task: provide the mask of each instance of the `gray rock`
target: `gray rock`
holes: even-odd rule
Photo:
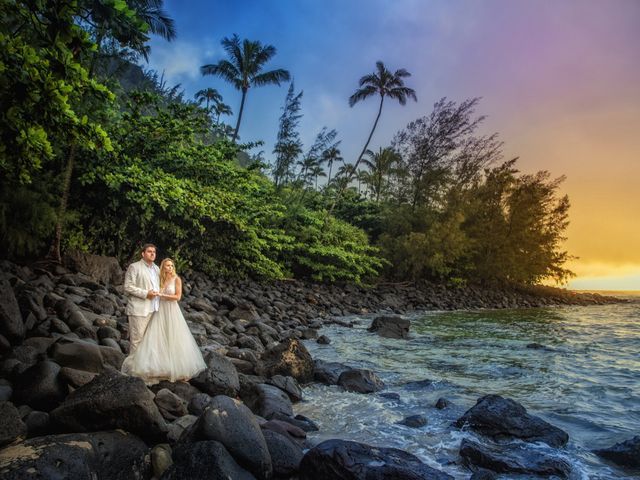
[[[640,467],[640,436],[636,436],[623,442],[617,443],[610,447],[603,449],[594,450],[595,454],[610,461],[622,466],[634,468]]]
[[[404,319],[398,316],[379,316],[374,319],[367,331],[379,333],[377,334],[383,337],[399,339],[407,339],[409,336],[410,322],[408,319]]]
[[[293,416],[293,409],[292,404],[287,394],[277,387],[265,384],[259,384],[254,387],[257,394],[255,401],[251,407],[254,412],[266,419],[270,419],[275,414],[281,414],[287,416]]]
[[[413,428],[420,428],[428,424],[427,418],[422,415],[414,415],[406,417],[401,421],[397,423]]]
[[[205,361],[207,365],[207,369],[191,380],[192,384],[202,391],[212,396],[219,395],[226,395],[234,397],[236,396],[240,388],[238,373],[231,361],[218,353],[211,351],[205,355]]]
[[[119,370],[125,357],[123,353],[118,349],[105,346],[101,346],[86,340],[76,340],[65,338],[60,338],[49,348],[49,356],[62,366],[96,373],[100,373],[110,368]]]
[[[341,374],[346,371],[350,370],[352,368],[337,362],[327,362],[320,360],[314,360],[314,380],[327,385],[336,385]]]
[[[165,388],[157,392],[154,401],[162,416],[167,420],[172,421],[187,414],[187,403],[182,398]]]
[[[151,463],[153,471],[154,477],[158,480],[168,468],[173,464],[171,447],[167,444],[159,444],[154,446],[150,453],[151,457]]]
[[[25,437],[27,433],[27,427],[22,420],[19,412],[11,402],[4,401],[0,403],[0,417],[2,420],[0,423],[0,448],[12,442],[21,437]]]
[[[185,441],[204,439],[219,441],[240,465],[259,478],[267,479],[272,475],[272,467],[270,455],[263,435],[257,421],[249,409],[243,404],[226,396],[220,395],[213,398],[212,402],[196,423],[191,431],[180,439],[181,443]]]
[[[194,415],[185,415],[173,421],[168,427],[167,440],[173,443],[177,442],[180,439],[184,432],[191,428],[197,421],[198,417]]]
[[[211,404],[212,398],[211,396],[205,393],[199,393],[192,397],[188,404],[188,411],[190,414],[198,416],[202,414],[206,408]]]
[[[174,446],[173,457],[173,463],[164,473],[160,480],[208,480],[212,479],[255,480],[254,476],[239,466],[222,444],[216,441],[200,441],[192,443]]]
[[[343,372],[340,376],[337,383],[348,391],[360,393],[370,393],[378,391],[384,388],[384,384],[374,372],[366,369],[353,369]]]
[[[331,343],[331,340],[326,336],[325,335],[321,335],[316,340],[318,344],[327,345]]]
[[[21,375],[16,380],[14,386],[14,399],[21,404],[26,404],[37,410],[49,411],[59,405],[61,401],[65,398],[67,391],[63,383],[59,378],[60,366],[54,362],[48,361],[42,361],[29,368]]]
[[[94,372],[89,372],[75,369],[67,367],[62,367],[59,374],[60,380],[68,385],[73,389],[76,389],[88,383],[94,379],[98,374]]]
[[[274,375],[272,378],[268,379],[266,383],[273,385],[284,391],[289,397],[292,402],[300,402],[303,398],[303,394],[302,389],[299,385],[297,381],[292,377],[279,375]]]
[[[123,375],[117,372],[100,375],[90,382],[71,393],[60,406],[51,412],[51,419],[64,429],[79,432],[94,431],[120,428],[133,433],[146,440],[153,441],[163,440],[167,430],[165,422],[154,401],[154,396],[151,391],[147,389],[142,379]]]
[[[562,478],[567,478],[572,470],[570,464],[556,456],[552,456],[537,450],[529,449],[521,444],[502,447],[482,445],[463,438],[460,449],[460,455],[465,464],[488,469],[500,473],[530,474],[544,476],[548,478],[554,476]]]
[[[400,479],[413,480],[449,480],[454,478],[447,474],[426,465],[413,455],[398,449],[373,447],[362,443],[340,440],[328,440],[321,443],[307,452],[301,461],[299,476],[300,480],[319,480],[334,479],[367,480]]]
[[[516,438],[530,442],[542,441],[553,447],[561,447],[567,444],[569,438],[567,433],[536,416],[530,415],[522,405],[510,399],[506,399],[498,395],[488,395],[478,399],[477,403],[453,424],[459,428],[467,428],[497,440]]]
[[[124,274],[117,259],[113,257],[101,256],[78,251],[65,254],[65,263],[75,270],[89,276],[96,281],[104,284],[121,285],[123,282]]]
[[[301,447],[295,442],[288,437],[280,434],[271,430],[263,430],[263,434],[269,450],[273,467],[274,474],[287,477],[298,471],[300,463],[304,455]]]
[[[143,442],[133,435],[120,431],[111,432],[79,433],[38,437],[0,449],[0,468],[3,480],[23,480],[28,478],[88,480],[137,480],[150,477],[149,464],[144,460],[149,448]]]

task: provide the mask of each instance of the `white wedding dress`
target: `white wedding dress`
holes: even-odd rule
[[[152,385],[164,380],[174,382],[178,380],[187,380],[195,376],[207,367],[197,344],[190,331],[176,300],[165,300],[161,298],[159,309],[152,317],[137,350],[126,358],[122,366],[122,373],[143,378],[148,385]],[[162,293],[175,295],[175,277],[162,289]]]

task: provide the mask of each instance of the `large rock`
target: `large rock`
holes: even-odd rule
[[[17,344],[24,338],[25,332],[25,327],[18,303],[15,297],[12,286],[4,275],[0,275],[0,333],[12,343]]]
[[[168,389],[164,388],[157,392],[154,400],[162,416],[167,420],[172,421],[187,414],[187,402]]]
[[[463,438],[460,449],[460,455],[466,465],[485,468],[500,473],[510,473],[539,475],[547,478],[554,477],[567,478],[572,470],[570,464],[556,456],[549,455],[537,450],[529,449],[522,445],[510,445],[502,447],[493,447],[477,443]]]
[[[12,403],[4,401],[0,403],[0,419],[3,419],[0,423],[0,447],[8,444],[14,441],[20,437],[26,436],[27,432],[27,427],[22,420],[18,411]]]
[[[303,398],[303,393],[301,388],[298,383],[295,379],[291,377],[287,377],[280,375],[276,375],[266,381],[268,383],[277,387],[285,392],[289,397],[292,402],[300,402]]]
[[[283,435],[272,430],[263,430],[263,434],[268,447],[272,462],[274,475],[288,477],[298,471],[303,456],[303,452],[301,447],[287,436]]]
[[[467,428],[497,440],[515,438],[530,442],[542,441],[553,447],[563,447],[568,441],[568,434],[562,430],[546,422],[539,417],[528,414],[525,408],[520,404],[510,399],[504,398],[498,395],[488,395],[478,399],[477,403],[453,424],[459,428]]]
[[[17,404],[25,404],[37,410],[48,411],[58,406],[65,397],[67,393],[67,389],[59,377],[60,365],[50,361],[42,361],[31,367],[17,377],[14,386],[14,395],[13,397]]]
[[[321,360],[314,360],[314,380],[327,385],[336,385],[341,374],[346,371],[350,370],[352,368],[337,362],[328,362]]]
[[[116,258],[90,254],[76,251],[68,253],[65,258],[65,262],[69,267],[87,275],[96,281],[105,284],[119,285],[123,283],[124,274]]]
[[[45,479],[54,480],[72,479],[77,480],[139,480],[150,476],[149,464],[145,459],[148,449],[144,442],[134,436],[121,431],[78,433],[37,437],[12,445],[0,450],[0,471],[3,480]]]
[[[68,326],[72,330],[83,327],[90,328],[92,327],[92,322],[85,316],[77,305],[69,299],[65,298],[56,302],[54,308],[60,319],[62,319]]]
[[[640,468],[640,436],[636,436],[623,442],[617,443],[610,447],[603,449],[595,450],[594,453],[603,458],[622,466],[634,468]]]
[[[398,316],[379,316],[374,319],[368,329],[369,332],[375,332],[382,337],[400,339],[407,339],[409,336],[410,322],[408,319],[404,319]]]
[[[334,439],[325,441],[308,451],[302,459],[299,475],[300,480],[378,480],[391,479],[414,480],[448,480],[454,478],[447,474],[423,464],[418,458],[413,455],[398,449],[373,447],[365,444],[354,442]]]
[[[111,347],[105,346],[101,346],[86,340],[78,340],[61,338],[49,348],[49,356],[62,366],[90,372],[100,373],[108,369],[120,369],[125,357],[121,351]]]
[[[79,432],[94,431],[112,429],[122,429],[136,434],[146,440],[153,441],[162,441],[167,433],[167,426],[154,401],[154,394],[147,389],[143,380],[139,378],[126,376],[116,372],[100,375],[90,382],[71,393],[60,406],[51,412],[51,419],[65,430]]]
[[[351,369],[342,373],[339,378],[337,384],[341,386],[348,391],[360,393],[370,393],[378,391],[384,388],[384,384],[374,372],[366,369]]]
[[[242,480],[255,480],[254,476],[239,466],[222,444],[216,441],[209,440],[175,446],[173,453],[173,464],[163,473],[161,480],[202,480],[219,479]]]
[[[255,389],[256,397],[251,407],[254,412],[266,419],[270,419],[276,414],[281,414],[287,416],[293,416],[293,409],[292,404],[287,394],[277,387],[265,384],[256,384]]]
[[[210,405],[201,416],[194,426],[181,437],[180,443],[205,439],[218,441],[224,445],[238,463],[259,478],[265,479],[270,477],[272,473],[271,459],[266,442],[256,419],[248,408],[240,402],[222,395],[213,398]]]
[[[235,367],[229,359],[213,351],[210,351],[206,354],[204,359],[207,365],[207,369],[202,372],[191,380],[192,384],[202,391],[212,396],[219,395],[236,396],[240,388],[238,373]]]
[[[311,356],[304,345],[296,339],[287,339],[274,347],[263,353],[261,359],[263,363],[259,373],[269,377],[276,375],[291,376],[301,383],[308,383],[313,380],[314,364]]]

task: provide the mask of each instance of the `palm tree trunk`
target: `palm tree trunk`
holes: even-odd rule
[[[72,174],[75,162],[76,148],[75,144],[72,142],[63,179],[63,190],[59,205],[55,231],[55,236],[49,252],[49,257],[59,263],[61,262],[61,241],[64,224],[70,191]]]
[[[242,92],[242,96],[240,109],[237,122],[233,136],[232,140],[234,144],[235,143],[237,138],[243,112],[246,97],[247,93],[247,89],[243,87]]]
[[[356,170],[361,160],[367,149],[377,125],[378,122],[381,115],[383,104],[384,99],[384,95],[381,95],[381,99],[378,112],[373,126],[368,138],[354,166],[352,171],[347,174],[347,177],[343,188],[339,190],[329,211],[331,214],[333,210],[343,191],[346,187],[351,179],[352,175]]]
[[[329,185],[331,180],[332,167],[333,161],[329,162],[329,170],[328,175],[327,186]]]

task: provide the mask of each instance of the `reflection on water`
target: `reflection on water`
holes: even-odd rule
[[[412,338],[406,341],[381,338],[365,331],[372,318],[356,317],[359,322],[354,329],[331,326],[321,332],[332,339],[331,345],[319,345],[309,340],[307,345],[314,358],[375,370],[385,382],[387,392],[399,392],[401,401],[391,400],[375,395],[361,395],[343,392],[337,387],[313,386],[305,390],[306,401],[297,406],[297,411],[318,420],[322,429],[315,439],[339,437],[405,449],[420,456],[424,461],[459,478],[468,478],[468,472],[450,462],[456,460],[460,439],[467,434],[451,429],[450,424],[482,395],[493,393],[513,398],[531,411],[570,433],[570,445],[560,454],[573,464],[575,478],[611,479],[616,478],[638,478],[638,472],[621,472],[603,463],[589,451],[633,437],[640,433],[640,303],[619,305],[547,309],[450,312],[429,312],[411,317]],[[420,430],[394,424],[406,416],[419,413],[428,416],[429,424]],[[404,387],[407,382],[431,378],[435,383],[429,387],[415,390]],[[451,409],[437,410],[433,406],[440,396],[455,403]]]

